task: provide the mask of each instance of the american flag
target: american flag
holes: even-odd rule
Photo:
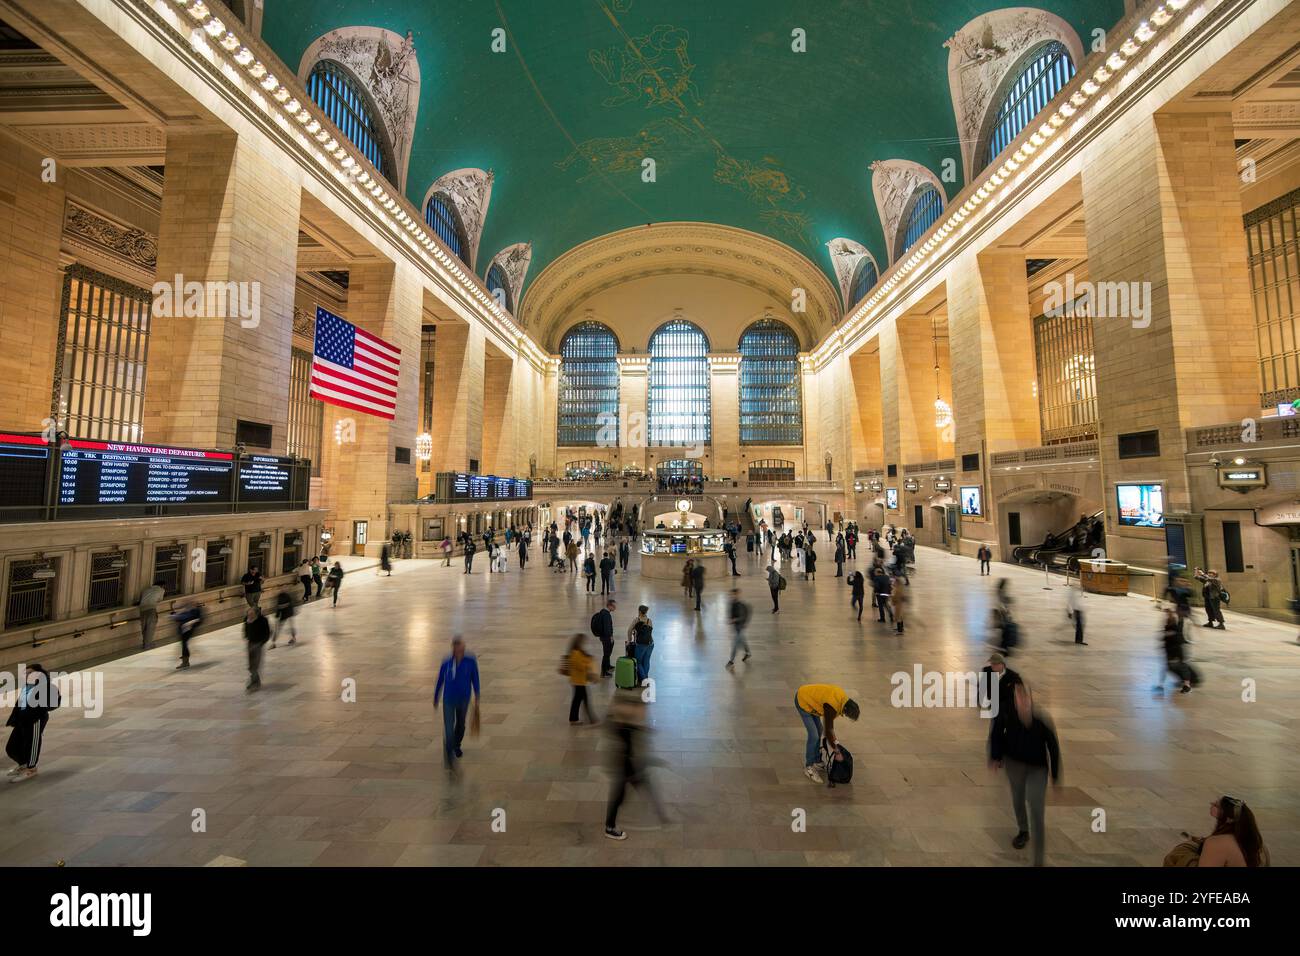
[[[400,349],[319,307],[316,312],[315,334],[309,395],[326,403],[344,407],[390,420],[394,419],[400,361]]]

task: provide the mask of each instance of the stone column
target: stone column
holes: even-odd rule
[[[1108,150],[1097,153],[1105,159],[1085,166],[1082,179],[1090,278],[1096,285],[1093,307],[1094,350],[1102,434],[1100,442],[1109,553],[1131,560],[1160,561],[1165,553],[1162,531],[1118,527],[1114,485],[1123,481],[1163,483],[1165,511],[1188,511],[1191,505],[1185,462],[1185,430],[1260,415],[1258,362],[1231,113],[1224,110],[1136,118]],[[1119,459],[1119,434],[1155,430],[1159,437],[1159,457]]]
[[[477,325],[454,321],[439,324],[435,342],[435,364],[436,370],[434,390],[433,472],[463,472],[469,470],[471,461],[478,461],[482,467],[484,407],[485,351],[484,331]]]
[[[635,466],[648,469],[648,440],[647,397],[649,356],[642,354],[620,354],[617,358],[620,370],[620,437],[619,458],[623,466]]]
[[[559,356],[552,356],[543,371],[540,384],[542,405],[541,410],[541,420],[540,451],[538,462],[539,475],[562,477],[557,469],[559,465],[557,457],[558,417],[558,389],[560,362]]]
[[[158,245],[159,249],[144,408],[144,436],[152,443],[231,448],[239,419],[272,426],[272,452],[285,452],[296,259],[301,191],[300,173],[287,157],[266,152],[230,133],[169,131]]]
[[[515,440],[516,360],[490,351],[485,360],[483,426],[483,457],[481,468],[484,473],[505,476],[514,476]]]
[[[713,353],[709,355],[711,410],[711,468],[705,468],[711,478],[740,478],[739,403],[739,373],[741,357],[738,353]]]

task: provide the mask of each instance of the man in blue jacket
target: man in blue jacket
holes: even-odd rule
[[[455,770],[455,760],[463,756],[461,746],[466,731],[466,719],[472,694],[476,716],[480,689],[477,662],[474,656],[465,654],[464,640],[459,636],[453,638],[451,655],[443,661],[439,673],[434,696],[434,708],[438,707],[440,699],[444,699],[444,763],[448,770]]]

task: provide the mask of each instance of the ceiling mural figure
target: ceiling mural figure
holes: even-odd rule
[[[632,136],[595,138],[582,142],[562,160],[555,164],[558,169],[567,170],[580,160],[585,161],[588,170],[576,180],[584,183],[597,175],[640,172],[642,160],[651,155],[664,155],[666,147],[689,135],[689,131],[676,119],[662,119],[652,122]]]
[[[874,257],[865,246],[851,239],[840,237],[826,243],[832,262],[846,313],[852,307],[851,294],[853,282],[860,264],[863,260],[868,260],[879,269]]]
[[[1033,49],[1054,40],[1064,43],[1077,68],[1084,58],[1083,45],[1076,31],[1064,20],[1049,12],[1035,8],[1017,7],[994,11],[971,21],[943,44],[949,51],[948,76],[959,135],[965,180],[969,181],[978,171],[974,167],[983,139],[987,138],[989,122],[1000,106],[998,97],[1008,76]]]
[[[892,265],[898,245],[897,238],[911,199],[918,189],[927,184],[933,185],[946,202],[946,193],[940,180],[932,171],[917,163],[905,160],[894,159],[885,161],[878,160],[871,163],[873,193]]]
[[[698,106],[701,102],[699,92],[691,78],[695,69],[687,49],[689,35],[686,30],[667,24],[659,24],[648,35],[630,38],[627,42],[589,51],[588,60],[599,75],[619,92],[603,100],[602,105],[609,108],[632,102],[641,102],[648,108],[673,105],[684,115],[687,111],[685,99]]]
[[[464,231],[467,244],[468,264],[473,271],[491,197],[494,174],[491,170],[468,168],[447,173],[437,179],[429,189],[421,206],[422,211],[431,196],[438,194],[446,197],[453,207]]]
[[[510,302],[517,304],[520,300],[526,276],[532,255],[532,243],[520,242],[504,248],[494,256],[484,273],[486,275],[494,265],[499,266],[505,275]]]
[[[418,109],[420,86],[420,75],[412,31],[408,30],[405,36],[376,27],[353,26],[336,29],[320,37],[309,46],[299,63],[298,78],[305,84],[315,64],[321,60],[330,60],[344,65],[365,88],[374,101],[396,165],[397,186],[404,190]]]

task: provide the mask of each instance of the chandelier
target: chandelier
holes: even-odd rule
[[[936,428],[942,429],[950,426],[953,422],[952,408],[949,404],[941,398],[936,398],[934,403],[935,413],[935,424]]]
[[[426,462],[430,460],[432,456],[432,437],[428,432],[417,435],[415,446],[415,450],[416,458],[422,462]]]

